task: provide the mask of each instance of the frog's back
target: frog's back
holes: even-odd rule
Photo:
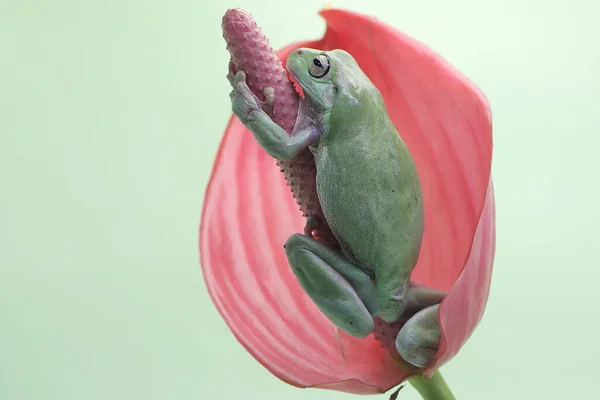
[[[316,152],[317,178],[317,190],[325,216],[348,258],[372,275],[377,283],[393,293],[395,289],[402,290],[407,284],[418,257],[421,244],[424,220],[421,188],[413,158],[388,116],[379,92],[363,93],[364,99],[332,109],[329,128],[322,137]],[[371,107],[359,107],[368,103]]]

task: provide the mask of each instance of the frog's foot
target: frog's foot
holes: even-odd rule
[[[439,304],[435,304],[419,311],[407,321],[400,331],[396,339],[395,345],[398,352],[403,359],[413,365],[420,368],[424,368],[428,366],[434,358],[438,350],[441,337],[441,330],[437,318]]]
[[[312,239],[313,237],[313,231],[317,228],[319,224],[318,223],[317,218],[311,215],[307,217],[306,222],[304,229],[304,234],[308,237]]]
[[[233,89],[230,93],[230,98],[232,106],[232,110],[244,125],[248,124],[250,114],[256,111],[263,111],[269,115],[272,114],[274,99],[274,89],[270,87],[264,89],[265,101],[260,100],[251,90],[246,83],[246,74],[242,71],[238,71],[234,76],[230,71],[227,77]]]
[[[361,338],[368,336],[373,331],[374,322],[369,309],[369,303],[376,291],[372,280],[357,266],[351,263],[340,253],[325,246],[306,236],[299,234],[293,234],[286,243],[285,249],[289,262],[301,286],[324,314],[339,328],[350,335]]]

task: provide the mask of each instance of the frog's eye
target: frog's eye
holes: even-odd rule
[[[328,73],[330,69],[330,65],[328,57],[322,54],[314,58],[309,66],[309,74],[313,77],[318,78],[322,78]]]

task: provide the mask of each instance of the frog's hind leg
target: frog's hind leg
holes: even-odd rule
[[[441,337],[441,329],[439,325],[437,317],[439,308],[439,303],[425,308],[414,314],[404,325],[401,329],[396,339],[395,345],[398,352],[403,359],[413,365],[422,368],[427,367],[434,358],[438,350]]]
[[[293,234],[285,244],[285,249],[288,260],[301,286],[322,312],[326,316],[339,328],[351,335],[360,338],[368,336],[373,330],[374,322],[369,309],[372,304],[371,298],[375,295],[375,288],[371,278],[358,267],[350,262],[340,253],[306,236],[299,234]]]
[[[447,294],[445,292],[413,283],[411,283],[408,297],[407,306],[403,313],[402,317],[407,320],[397,336],[395,343],[396,349],[402,357],[408,362],[418,367],[425,367],[431,362],[436,355],[441,337],[441,332],[437,318],[439,305]]]
[[[443,291],[432,288],[412,282],[410,284],[408,298],[407,297],[406,307],[402,314],[402,319],[409,319],[418,312],[428,307],[441,303],[447,293]]]

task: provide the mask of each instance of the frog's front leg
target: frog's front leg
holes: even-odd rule
[[[362,269],[350,262],[338,251],[331,249],[308,237],[300,234],[294,234],[286,241],[285,250],[289,263],[301,286],[322,312],[326,316],[339,328],[350,335],[361,338],[368,336],[374,328],[374,321],[371,313],[376,304],[375,300],[376,290],[373,281]]]
[[[306,117],[300,113],[296,126],[302,128],[295,128],[290,135],[274,122],[265,110],[272,109],[274,98],[274,92],[272,88],[266,88],[264,92],[266,97],[266,102],[261,101],[253,94],[246,82],[246,74],[239,70],[233,78],[230,74],[228,78],[233,89],[230,95],[233,111],[240,120],[254,135],[257,141],[266,152],[273,157],[280,160],[288,160],[294,157],[302,150],[318,142],[320,135],[318,127],[313,124],[301,123],[300,119]]]

